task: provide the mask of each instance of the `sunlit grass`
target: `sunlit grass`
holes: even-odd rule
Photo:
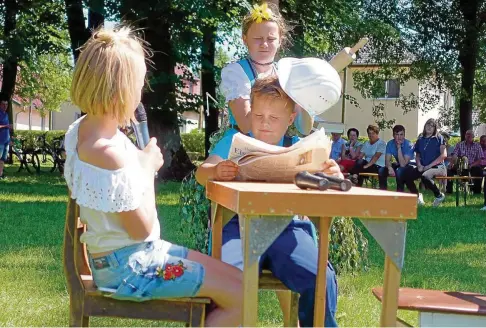
[[[62,249],[65,207],[67,196],[67,189],[59,173],[40,175],[16,174],[12,173],[7,180],[0,180],[0,326],[67,326],[69,297],[66,289],[62,265]],[[419,209],[419,218],[408,223],[406,256],[401,285],[410,287],[481,292],[486,294],[486,216],[479,210],[483,201],[482,195],[469,198],[467,207],[455,207],[455,199],[451,195],[440,208],[431,208],[432,195],[426,194],[427,206]],[[370,269],[354,276],[346,275],[339,277],[338,323],[342,326],[375,326],[379,324],[380,304],[371,294],[371,288],[383,284],[384,253],[368,234],[370,242]],[[185,236],[180,230],[180,221],[178,211],[180,183],[170,182],[159,185],[157,200],[163,238],[178,244],[186,244]],[[271,292],[260,292],[259,326],[282,326],[282,317],[275,294]],[[101,318],[92,318],[92,326],[159,326],[167,323]],[[399,315],[412,324],[417,324],[416,313],[402,311]]]

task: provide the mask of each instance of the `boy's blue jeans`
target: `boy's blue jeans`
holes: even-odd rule
[[[294,219],[292,221],[281,234],[260,258],[260,270],[267,269],[271,271],[275,277],[281,280],[289,289],[300,294],[299,307],[299,320],[302,327],[313,327],[315,291],[318,257],[318,250],[311,235],[296,225]],[[223,228],[222,260],[243,270],[243,258],[238,219],[236,215]],[[332,265],[328,262],[327,266],[326,311],[325,327],[338,327],[335,319],[337,304],[337,285],[336,276]]]

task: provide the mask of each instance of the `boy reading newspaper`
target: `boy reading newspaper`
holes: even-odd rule
[[[260,258],[260,269],[268,269],[290,289],[300,294],[299,307],[299,320],[300,326],[313,326],[314,303],[318,257],[318,250],[312,237],[309,233],[300,228],[294,219]],[[292,124],[296,116],[294,111],[295,103],[281,88],[277,76],[256,80],[251,91],[251,132],[249,136],[267,144],[264,153],[273,152],[284,152],[280,155],[285,157],[285,151],[292,148],[283,148],[274,146],[289,146],[298,142],[298,137],[284,137],[288,127]],[[208,180],[230,181],[237,178],[240,168],[236,162],[229,159],[233,135],[220,141],[206,160],[197,170],[196,179],[200,184],[205,185]],[[239,228],[238,217],[234,216],[223,228],[222,260],[243,270],[243,258]],[[329,262],[327,267],[326,310],[325,326],[329,327],[338,326],[335,319],[337,302],[337,286],[336,277],[332,266]],[[317,164],[324,173],[342,177],[339,167],[333,160],[327,160]],[[266,169],[261,177],[255,172],[251,172],[251,179],[266,180],[265,175],[270,174]],[[319,150],[321,158],[328,158],[329,148]],[[291,165],[295,165],[291,158],[286,161]],[[319,139],[318,133],[315,137],[309,140]],[[242,148],[237,146],[238,141],[232,148]],[[249,147],[247,142],[242,142],[244,146]],[[289,173],[296,168],[290,167]],[[316,161],[309,161],[314,166]]]

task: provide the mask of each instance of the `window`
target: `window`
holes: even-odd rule
[[[377,99],[394,99],[399,98],[400,92],[400,84],[398,80],[396,79],[389,79],[382,82],[383,84],[378,85],[378,90],[374,90]]]
[[[388,98],[399,98],[400,92],[400,85],[397,79],[391,79],[386,81],[385,82],[385,86],[386,92],[385,97]]]

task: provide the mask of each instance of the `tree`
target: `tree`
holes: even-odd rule
[[[16,88],[16,94],[24,99],[38,99],[42,103],[42,107],[38,108],[43,116],[49,111],[59,111],[62,103],[69,99],[69,92],[71,83],[72,63],[68,55],[68,46],[63,53],[59,53],[53,54],[52,53],[42,54],[30,62],[21,62],[19,72],[20,76]]]
[[[1,94],[11,100],[13,96],[15,89],[20,62],[29,63],[33,62],[36,56],[50,52],[63,52],[63,31],[65,27],[62,17],[63,12],[62,3],[56,0],[45,1],[43,0],[6,0],[3,4],[4,8],[3,23],[4,21],[2,41],[4,45],[0,50],[0,58],[4,58],[2,77],[2,87]],[[10,100],[9,113],[9,117],[13,122],[12,115],[12,108]],[[36,24],[32,24],[35,20]]]
[[[485,104],[474,94],[484,92],[484,81],[477,68],[485,66],[483,56],[485,45],[486,2],[482,0],[455,0],[438,2],[433,0],[381,1],[369,0],[364,3],[365,15],[368,19],[384,23],[385,28],[380,31],[375,30],[377,38],[372,39],[369,59],[382,65],[382,69],[357,78],[358,85],[364,94],[370,91],[373,81],[391,76],[398,77],[401,83],[414,79],[429,87],[422,99],[417,95],[404,95],[397,103],[405,104],[404,109],[409,111],[407,105],[414,104],[415,108],[425,102],[424,110],[438,105],[438,99],[433,95],[448,89],[459,100],[457,109],[442,108],[442,111],[456,110],[459,116],[459,123],[462,137],[472,126],[472,112],[473,106],[479,109],[483,114],[486,110]],[[410,63],[410,67],[405,69],[398,64],[405,62]]]

